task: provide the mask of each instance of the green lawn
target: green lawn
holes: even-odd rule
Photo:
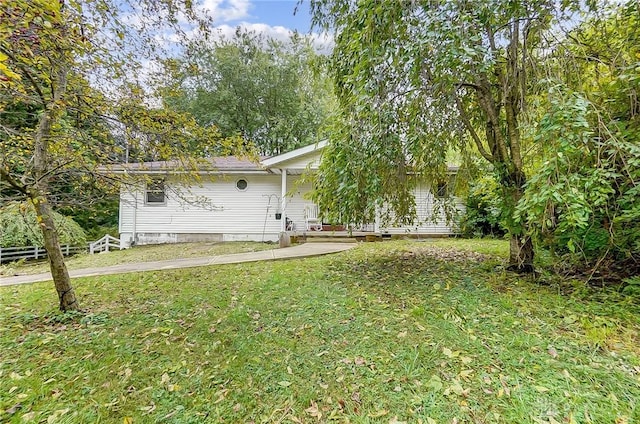
[[[0,288],[0,422],[132,423],[314,423],[319,422],[382,423],[640,423],[640,308],[637,300],[603,292],[592,293],[578,284],[568,287],[543,286],[502,272],[497,260],[471,251],[505,255],[505,242],[449,241],[437,242],[393,242],[364,244],[353,250],[325,257],[79,279],[75,284],[86,315],[64,316],[55,312],[56,299],[51,283]]]
[[[221,243],[202,242],[198,243],[187,243],[137,246],[127,249],[107,252],[91,255],[87,253],[74,256],[66,259],[68,269],[77,269],[108,266],[121,264],[172,259],[203,257],[264,250],[277,248],[277,244],[269,243],[245,242],[227,242]],[[17,263],[11,263],[0,266],[0,275],[15,275],[36,274],[50,271],[47,260],[41,261],[24,261]]]

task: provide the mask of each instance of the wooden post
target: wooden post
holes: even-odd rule
[[[287,232],[286,223],[287,218],[286,205],[287,181],[287,169],[281,169],[281,214],[282,212],[281,221],[281,232]]]

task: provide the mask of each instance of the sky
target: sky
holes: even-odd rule
[[[214,18],[216,29],[223,34],[229,35],[233,33],[238,26],[260,32],[266,35],[281,39],[287,38],[292,31],[296,30],[303,34],[308,34],[310,30],[309,0],[299,5],[297,0],[199,0],[200,7],[208,12],[208,15]],[[298,11],[294,15],[297,6]]]
[[[333,34],[321,34],[317,32],[311,32],[311,17],[309,11],[309,0],[305,0],[298,6],[298,0],[193,0],[194,8],[198,16],[210,18],[214,24],[209,35],[214,38],[232,38],[238,27],[261,34],[266,37],[286,42],[294,31],[310,36],[313,45],[317,52],[324,54],[329,53],[333,47]],[[180,38],[172,29],[164,33],[160,32],[157,37],[160,46],[166,48],[168,52],[179,50],[176,44],[180,42]],[[122,20],[126,24],[134,28],[144,28],[145,22],[148,18],[139,10],[133,8],[126,13]],[[144,77],[158,70],[153,60],[141,59],[142,68],[138,73]],[[198,33],[184,17],[179,18],[188,37]]]
[[[309,2],[307,1],[298,6],[298,10],[294,17],[294,11],[297,4],[297,0],[251,0],[246,2],[248,3],[247,15],[231,24],[250,23],[261,23],[266,24],[272,27],[281,26],[290,29],[295,29],[302,33],[308,33],[310,29]]]

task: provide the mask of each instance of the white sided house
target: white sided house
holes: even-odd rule
[[[299,236],[323,230],[328,236],[333,231],[318,218],[318,209],[308,197],[312,185],[301,181],[302,174],[317,170],[326,142],[319,143],[255,162],[246,159],[233,157],[217,157],[208,159],[210,166],[199,169],[200,181],[185,188],[179,169],[171,162],[150,162],[142,164],[126,164],[111,168],[111,172],[133,175],[145,176],[146,183],[123,185],[120,192],[119,230],[122,246],[201,241],[277,241],[283,232]],[[418,224],[408,227],[384,227],[378,221],[362,229],[371,234],[446,235],[454,233],[454,229],[442,219],[432,222],[434,196],[428,186],[418,184],[415,190]]]

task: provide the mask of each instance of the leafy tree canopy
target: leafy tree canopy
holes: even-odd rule
[[[252,142],[262,154],[269,155],[281,153],[320,140],[327,115],[333,108],[333,95],[324,64],[325,60],[315,52],[310,39],[295,34],[286,42],[266,38],[253,32],[248,32],[238,28],[234,36],[213,41],[197,40],[190,44],[183,57],[165,62],[167,79],[162,95],[167,104],[193,114],[199,124],[204,126],[215,125],[220,128],[222,135],[228,137],[238,134],[247,142]]]
[[[521,132],[535,80],[531,71],[552,43],[553,26],[570,17],[570,12],[580,4],[569,2],[496,0],[472,3],[460,0],[396,2],[332,0],[311,0],[315,23],[337,31],[335,48],[330,62],[342,113],[332,137],[332,145],[320,173],[318,200],[327,209],[339,206],[338,214],[359,222],[371,220],[376,204],[389,203],[399,217],[412,218],[414,211],[411,189],[414,179],[406,178],[407,171],[412,171],[431,181],[442,178],[447,169],[447,152],[455,149],[464,157],[479,157],[487,161],[497,175],[508,217],[507,224],[512,238],[510,263],[515,269],[532,270],[533,248],[525,227],[512,218],[516,204],[522,196],[527,178],[525,153],[528,141]],[[334,197],[342,199],[337,206]]]
[[[63,193],[79,194],[76,188],[87,182],[117,183],[113,176],[96,172],[97,165],[119,160],[129,152],[135,152],[135,159],[178,160],[186,170],[194,170],[199,155],[194,155],[193,142],[197,140],[202,152],[239,152],[241,147],[237,138],[223,139],[215,127],[202,128],[189,116],[164,108],[150,108],[143,89],[145,83],[140,78],[144,64],[165,58],[169,49],[160,41],[167,32],[180,36],[188,29],[185,22],[205,33],[210,21],[192,1],[151,1],[131,2],[120,0],[9,0],[0,3],[0,109],[16,112],[0,116],[0,194],[27,199],[34,205],[62,310],[79,309],[59,247],[59,240],[51,205]],[[113,137],[114,122],[118,125],[125,137]],[[131,24],[132,16],[139,18],[139,23]]]
[[[519,217],[528,224],[536,236],[560,254],[570,252],[575,253],[584,265],[607,264],[613,260],[623,265],[627,272],[638,272],[640,259],[640,124],[640,5],[635,1],[584,22],[568,34],[568,40],[547,59],[546,76],[553,85],[546,97],[542,116],[533,129],[535,141],[542,146],[541,161],[528,184],[526,195],[518,207]]]

